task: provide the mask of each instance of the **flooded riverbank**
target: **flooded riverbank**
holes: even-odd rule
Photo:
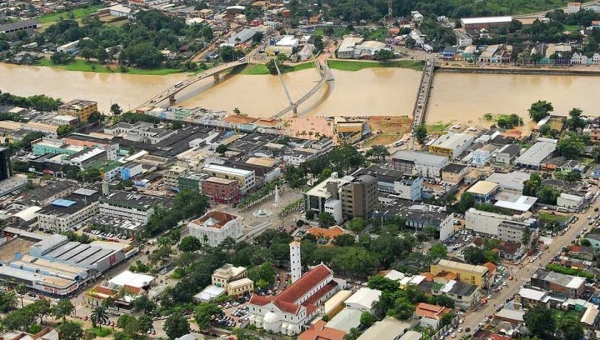
[[[486,113],[501,114],[517,114],[526,121],[530,119],[527,111],[533,102],[540,100],[547,100],[553,104],[555,115],[566,116],[573,107],[580,107],[586,115],[597,116],[599,112],[593,98],[597,98],[600,87],[600,77],[551,75],[522,75],[446,73],[440,72],[435,75],[426,118],[426,122],[430,124],[441,122],[452,122],[483,123],[483,117]]]
[[[180,74],[161,76],[135,75],[116,73],[100,73],[67,71],[55,68],[34,66],[23,66],[0,63],[0,90],[22,96],[41,94],[59,98],[66,102],[73,99],[86,99],[98,102],[99,110],[108,113],[111,103],[118,103],[124,110],[133,109],[146,99],[167,88],[178,81],[185,79],[186,74]]]

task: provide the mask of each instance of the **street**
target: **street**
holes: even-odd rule
[[[572,240],[586,227],[588,222],[586,213],[575,214],[579,219],[564,235],[555,237],[548,250],[543,250],[542,256],[531,264],[528,259],[524,260],[523,268],[513,267],[513,274],[514,280],[510,281],[506,281],[508,286],[501,290],[492,297],[484,307],[474,312],[465,313],[465,320],[462,326],[465,330],[468,326],[473,332],[479,323],[483,322],[486,315],[494,314],[497,307],[518,292],[521,286],[529,282],[531,275],[540,265],[544,266],[564,247],[570,245]],[[587,211],[593,211],[594,208],[600,206],[600,200],[590,206]]]

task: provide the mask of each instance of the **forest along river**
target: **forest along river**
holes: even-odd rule
[[[485,114],[514,113],[522,117],[525,121],[529,121],[528,110],[532,103],[538,100],[545,100],[552,103],[556,115],[567,116],[569,111],[574,107],[582,109],[585,115],[596,116],[600,113],[597,106],[600,89],[600,76],[521,75],[449,73],[438,72],[435,76],[426,118],[426,123],[449,122],[470,122],[474,124],[481,123]]]
[[[550,100],[554,105],[556,114],[565,115],[573,107],[582,108],[585,114],[597,115],[594,106],[600,84],[600,77],[535,75],[502,75],[437,73],[434,78],[433,89],[426,118],[427,122],[478,121],[486,113],[515,113],[526,118],[528,107],[536,100]],[[0,90],[23,96],[42,94],[61,98],[65,101],[78,98],[98,101],[100,111],[108,112],[111,103],[119,103],[124,110],[131,109],[188,76],[184,74],[161,76],[75,72],[46,67],[20,66],[0,63]],[[411,115],[421,73],[409,69],[393,68],[372,68],[353,72],[332,70],[335,80],[329,83],[299,108],[299,114],[314,116]],[[217,83],[212,79],[206,79],[177,96],[177,105],[231,111],[237,107],[243,113],[255,116],[269,117],[289,104],[278,77],[270,75],[235,75],[222,77]],[[318,74],[314,68],[283,75],[293,101],[296,100],[317,84]]]

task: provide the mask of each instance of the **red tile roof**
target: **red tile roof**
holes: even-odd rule
[[[282,293],[275,298],[279,300],[296,303],[299,299],[318,284],[326,279],[332,272],[328,267],[323,264],[320,264],[305,274]]]
[[[427,317],[427,318],[440,320],[444,315],[450,312],[450,308],[446,308],[441,306],[424,303],[419,303],[416,307],[415,314],[423,317]]]
[[[320,319],[316,324],[312,326],[304,332],[299,335],[298,338],[300,340],[342,340],[345,334],[343,331],[332,328],[326,327],[326,322]]]
[[[315,304],[317,301],[337,286],[336,282],[330,282],[320,289],[301,305],[296,302],[309,291],[328,277],[332,272],[329,268],[322,264],[309,271],[287,289],[277,296],[273,298],[264,296],[253,295],[249,302],[255,305],[263,306],[273,302],[281,311],[292,314],[298,314],[302,305],[307,309],[307,315],[310,315],[318,308]]]

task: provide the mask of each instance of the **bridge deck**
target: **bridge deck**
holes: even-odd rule
[[[247,64],[247,61],[239,62],[241,61],[235,61],[237,62],[232,62],[218,66],[200,74],[195,75],[187,79],[182,81],[182,85],[178,86],[179,87],[172,86],[168,89],[156,95],[138,107],[139,108],[146,106],[155,105],[162,102],[172,96],[195,84],[199,81],[213,76],[238,66]]]

